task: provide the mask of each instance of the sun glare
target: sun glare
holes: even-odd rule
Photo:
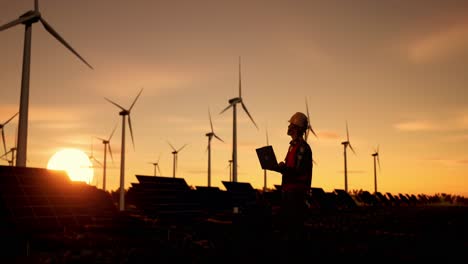
[[[94,171],[91,162],[86,154],[82,151],[78,149],[66,148],[68,149],[63,149],[55,153],[49,160],[47,165],[47,169],[56,170],[65,170],[72,181],[82,181],[90,184],[93,179]]]

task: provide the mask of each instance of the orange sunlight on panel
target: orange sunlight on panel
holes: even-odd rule
[[[47,165],[47,169],[56,170],[62,170],[66,171],[69,177],[73,181],[82,181],[87,183],[91,183],[93,179],[94,171],[91,162],[86,154],[82,151],[78,149],[66,148],[68,149],[63,149],[55,153],[49,160]]]

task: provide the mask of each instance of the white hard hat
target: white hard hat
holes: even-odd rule
[[[300,112],[296,112],[289,120],[289,122],[304,129],[306,129],[308,126],[308,119],[306,115]]]

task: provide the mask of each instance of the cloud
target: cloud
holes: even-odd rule
[[[426,162],[438,163],[442,165],[448,166],[459,165],[468,165],[468,159],[465,158],[463,159],[437,158],[427,158],[422,160]]]
[[[431,33],[423,38],[417,40],[410,44],[408,48],[408,55],[411,60],[417,63],[430,61],[433,60],[448,56],[452,56],[459,52],[465,51],[468,44],[468,21],[460,21],[449,26],[443,30]]]
[[[461,132],[462,135],[454,136],[449,137],[453,139],[457,138],[462,139],[466,139],[465,131],[468,129],[468,111],[464,109],[457,109],[444,112],[437,117],[431,116],[429,119],[423,116],[414,118],[414,120],[400,122],[393,125],[394,128],[401,131],[436,131],[457,132]]]
[[[323,139],[338,139],[339,137],[339,136],[336,132],[328,131],[322,131],[320,132],[316,132],[316,133],[318,137],[318,138]]]
[[[426,121],[410,121],[406,122],[403,122],[395,124],[394,126],[397,130],[404,131],[433,131],[438,130],[438,127],[434,124],[430,122]]]

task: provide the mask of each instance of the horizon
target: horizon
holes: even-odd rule
[[[238,94],[239,77],[238,60],[241,56],[242,98],[258,129],[239,104],[237,111],[238,182],[249,182],[256,189],[263,188],[263,172],[254,149],[272,144],[279,161],[285,156],[290,139],[286,134],[289,117],[296,112],[305,112],[307,100],[311,126],[319,137],[309,134],[308,141],[312,148],[314,163],[312,185],[328,191],[344,188],[343,144],[348,123],[350,141],[356,153],[347,151],[348,189],[374,191],[373,151],[378,147],[381,168],[377,172],[379,192],[425,194],[444,193],[468,197],[468,105],[466,101],[468,81],[465,72],[468,62],[468,3],[452,1],[373,2],[320,1],[266,2],[228,1],[221,5],[215,1],[158,3],[139,0],[139,4],[113,1],[43,1],[39,3],[41,15],[94,69],[90,69],[38,23],[32,24],[32,36],[27,159],[27,167],[45,168],[50,158],[62,148],[78,148],[103,162],[104,145],[96,137],[107,138],[117,125],[111,141],[113,161],[107,156],[107,191],[119,188],[122,121],[117,108],[104,98],[128,108],[142,88],[142,93],[131,112],[135,149],[126,123],[125,182],[126,189],[137,180],[135,175],[153,175],[156,160],[163,176],[172,177],[173,160],[171,144],[177,149],[187,144],[179,153],[176,177],[184,178],[190,186],[206,186],[208,170],[206,133],[210,132],[210,110],[214,132],[225,141],[211,140],[211,186],[222,187],[222,181],[229,180],[229,162],[232,158],[232,108],[220,114]],[[19,111],[24,34],[24,24],[0,31],[0,83],[2,90],[0,101],[0,125]],[[34,0],[0,2],[0,27],[34,8]],[[18,116],[4,127],[7,149],[11,148],[17,137]],[[281,174],[268,171],[268,188],[281,183]],[[102,169],[94,168],[94,176],[102,183]],[[1,160],[0,165],[8,165],[7,161]]]

